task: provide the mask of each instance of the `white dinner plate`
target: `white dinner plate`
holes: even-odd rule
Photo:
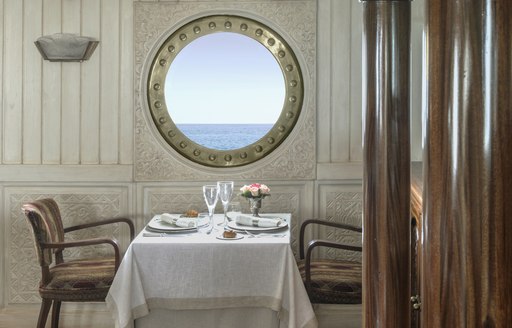
[[[287,227],[289,225],[283,219],[282,222],[280,226],[272,227],[265,227],[249,226],[238,224],[237,222],[233,221],[228,222],[227,226],[231,228],[231,229],[245,231],[243,230],[250,231],[256,231],[254,232],[263,231],[270,231],[279,230]]]
[[[180,232],[197,230],[198,227],[203,227],[208,225],[208,218],[201,216],[197,217],[198,223],[197,227],[180,227],[173,224],[168,223],[160,219],[160,215],[155,215],[151,221],[147,225],[147,229],[150,230],[160,232]]]

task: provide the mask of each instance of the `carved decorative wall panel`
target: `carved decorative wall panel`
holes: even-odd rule
[[[215,13],[233,13],[263,20],[266,24],[280,32],[292,46],[301,63],[305,86],[304,106],[298,122],[294,130],[278,149],[258,162],[236,169],[229,169],[230,178],[246,179],[264,177],[268,179],[313,179],[316,173],[316,126],[315,122],[316,62],[316,1],[307,1],[247,3],[234,1],[230,2],[214,2],[174,3],[154,2],[134,3],[135,80],[135,177],[136,181],[198,181],[211,179],[225,172],[198,165],[184,159],[166,144],[153,126],[146,107],[146,97],[144,89],[150,57],[164,37],[174,28],[192,18]]]
[[[345,191],[343,186],[339,187],[329,186],[326,191],[321,190],[321,196],[322,202],[320,206],[325,213],[322,213],[322,218],[330,221],[350,224],[356,226],[362,226],[362,191]],[[318,233],[320,238],[353,245],[362,245],[362,236],[360,234],[339,229],[325,228],[319,228]],[[348,260],[360,262],[362,258],[360,253],[355,252],[331,249],[327,249],[322,251],[320,255],[333,259],[342,258]]]
[[[12,303],[33,303],[39,301],[38,286],[41,275],[41,270],[38,264],[34,247],[34,242],[27,220],[21,211],[22,204],[38,199],[51,197],[56,200],[60,208],[64,226],[80,224],[122,215],[129,212],[127,208],[127,192],[120,190],[106,192],[103,188],[102,192],[76,191],[71,193],[55,192],[41,193],[13,191],[6,192],[6,228],[8,232],[7,256],[6,260],[8,272],[7,283],[9,287],[7,302]],[[88,231],[75,232],[66,234],[67,240],[80,239],[104,236],[111,236],[121,241],[126,241],[125,230],[117,224],[105,226],[88,229]],[[94,247],[76,248],[71,251],[65,251],[65,258],[74,258],[93,255],[98,256],[111,253],[111,247]],[[126,242],[120,246],[126,246]]]

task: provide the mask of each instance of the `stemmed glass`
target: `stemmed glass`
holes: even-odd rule
[[[219,197],[223,205],[224,213],[224,218],[223,222],[218,225],[223,224],[225,227],[227,224],[227,209],[233,193],[234,183],[233,181],[218,181],[217,184],[218,189]]]
[[[206,204],[208,208],[209,220],[211,227],[209,231],[210,233],[213,229],[214,225],[213,218],[214,212],[218,197],[218,189],[217,185],[204,185],[203,188],[203,193]]]
[[[239,202],[230,202],[230,203],[228,206],[227,217],[228,221],[233,221],[242,213],[241,208],[241,206]]]

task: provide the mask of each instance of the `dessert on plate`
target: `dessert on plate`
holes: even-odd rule
[[[193,218],[197,218],[199,214],[198,211],[191,209],[190,209],[185,212],[184,217]]]
[[[231,230],[227,230],[223,232],[223,237],[226,238],[236,238],[237,234],[235,231]]]

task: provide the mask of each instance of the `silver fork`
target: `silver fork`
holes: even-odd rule
[[[252,233],[247,230],[243,230],[245,231],[243,232],[247,234],[249,238],[254,238],[271,237],[283,237],[287,234],[264,234],[266,233],[254,234]]]

